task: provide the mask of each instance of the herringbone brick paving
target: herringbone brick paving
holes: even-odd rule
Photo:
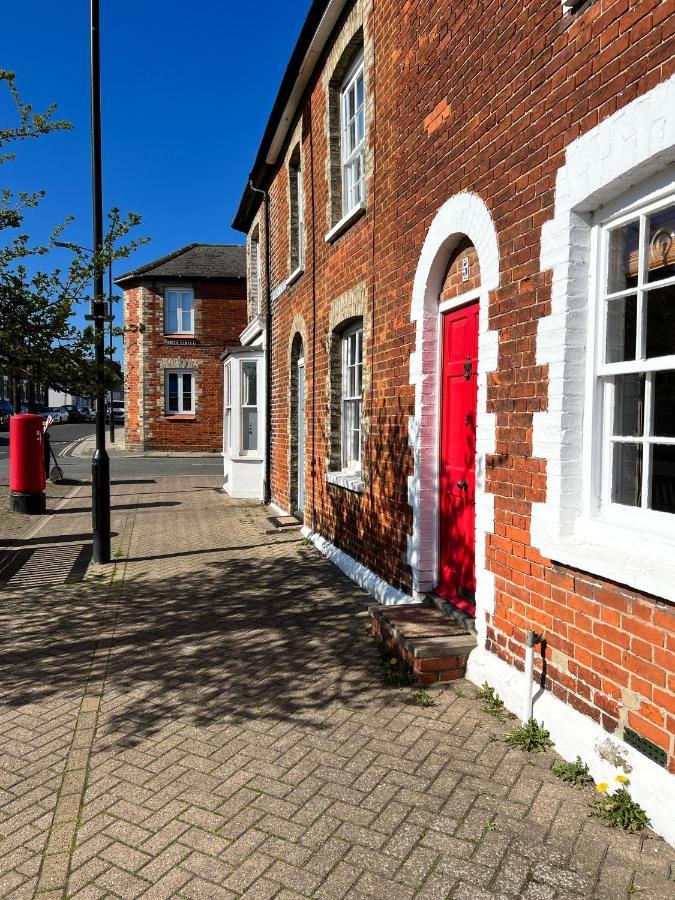
[[[653,834],[628,835],[606,828],[588,814],[589,791],[561,784],[550,772],[554,753],[529,756],[509,749],[500,738],[505,728],[479,710],[472,685],[461,681],[435,694],[438,704],[426,710],[409,705],[409,691],[382,687],[366,617],[367,597],[293,532],[265,534],[265,511],[251,502],[226,500],[214,479],[171,479],[116,485],[113,524],[119,556],[114,573],[91,571],[85,582],[45,596],[38,590],[3,596],[1,790],[0,896],[78,897],[415,898],[566,900],[570,898],[675,898],[675,852]],[[86,513],[63,513],[41,530],[42,541],[87,531]]]

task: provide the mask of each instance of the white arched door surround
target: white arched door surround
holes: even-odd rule
[[[476,291],[457,297],[458,305],[473,299],[480,300],[479,325],[477,428],[476,451],[476,625],[480,638],[485,636],[485,611],[492,612],[494,605],[494,580],[485,568],[485,535],[494,529],[494,498],[485,492],[485,456],[495,450],[495,416],[486,412],[487,374],[497,367],[498,334],[488,330],[488,296],[499,285],[499,253],[496,232],[490,213],[483,201],[475,193],[461,192],[446,201],[433,219],[422,249],[414,280],[410,320],[416,324],[416,347],[410,358],[410,383],[415,389],[415,414],[409,419],[409,443],[414,452],[414,474],[408,479],[408,500],[413,512],[413,530],[408,539],[408,562],[412,569],[414,597],[432,590],[437,582],[438,554],[438,473],[440,360],[439,355],[440,318],[439,297],[450,255],[461,239],[467,238],[474,244],[480,265],[481,287]]]

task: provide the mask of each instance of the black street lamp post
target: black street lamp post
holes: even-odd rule
[[[96,400],[96,447],[92,462],[92,506],[93,562],[106,564],[111,559],[110,538],[110,494],[109,459],[105,444],[105,407],[104,324],[106,311],[103,296],[103,271],[101,260],[103,241],[100,85],[100,50],[99,31],[100,15],[99,0],[91,0],[91,46],[90,69],[92,169],[93,218],[94,272],[94,294],[92,310],[95,332]]]

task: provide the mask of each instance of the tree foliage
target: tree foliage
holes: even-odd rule
[[[112,262],[126,258],[148,239],[129,237],[131,231],[140,224],[141,217],[133,212],[123,216],[116,207],[108,213],[108,226],[101,252],[95,256],[85,249],[69,243],[74,256],[66,269],[41,267],[39,258],[47,255],[62,238],[72,216],[55,228],[46,243],[33,243],[23,228],[25,212],[37,206],[44,195],[44,191],[15,193],[5,187],[0,192],[0,371],[17,381],[25,379],[77,394],[92,394],[95,381],[93,354],[93,328],[78,329],[73,320],[76,311],[91,302],[95,266],[99,264],[104,271]],[[14,73],[0,69],[0,87],[8,90],[15,112],[15,122],[0,129],[0,167],[15,159],[15,145],[20,142],[71,129],[70,123],[55,118],[55,104],[40,114],[22,100],[16,85]],[[142,325],[132,324],[126,328],[142,329]],[[118,327],[114,333],[121,334],[124,329]],[[106,372],[113,373],[109,364]]]

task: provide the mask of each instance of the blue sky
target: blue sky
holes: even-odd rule
[[[139,233],[149,235],[153,241],[115,269],[115,275],[191,242],[243,242],[243,237],[230,226],[284,70],[311,0],[264,0],[241,4],[223,0],[134,0],[101,0],[101,31],[104,211],[112,206],[144,216]],[[63,239],[91,247],[90,145],[89,140],[89,3],[85,0],[25,0],[21,3],[3,3],[0,37],[0,67],[15,71],[21,96],[38,110],[57,102],[58,116],[72,122],[74,130],[17,146],[17,160],[0,167],[0,186],[20,190],[47,190],[47,198],[27,218],[27,231],[37,239],[46,239],[54,226],[71,214],[77,218]],[[54,265],[66,263],[67,251],[55,251]],[[0,99],[0,115],[4,123],[8,109],[5,98]]]

